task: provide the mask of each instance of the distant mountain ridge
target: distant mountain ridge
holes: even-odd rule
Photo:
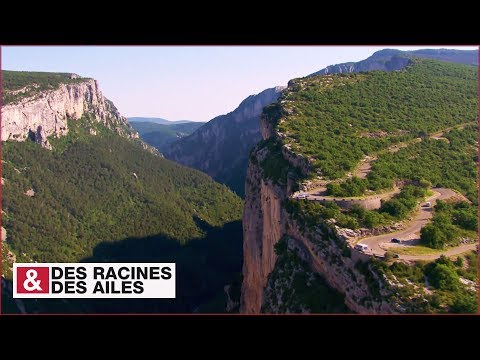
[[[162,124],[151,122],[138,122],[136,121],[131,123],[132,127],[140,134],[141,139],[161,152],[167,149],[169,145],[178,140],[189,135],[204,124],[203,122],[192,122],[180,123],[176,122],[169,124]]]
[[[212,176],[215,180],[225,184],[240,195],[244,195],[245,179],[249,152],[261,138],[259,127],[260,115],[264,107],[276,101],[284,87],[273,87],[265,90],[256,95],[252,95],[243,100],[235,110],[225,115],[218,116],[199,128],[192,134],[174,143],[164,152],[165,156],[184,165],[198,169]]]
[[[195,121],[186,120],[183,120],[173,121],[162,118],[152,117],[129,117],[127,118],[129,122],[147,122],[165,125],[179,124],[190,123]]]
[[[309,75],[309,77],[314,76],[341,73],[347,73],[378,70],[389,71],[400,70],[410,63],[410,58],[414,57],[425,58],[449,62],[478,66],[478,51],[474,50],[435,49],[423,49],[411,51],[405,51],[393,49],[384,49],[374,53],[373,55],[364,60],[357,62],[350,62],[331,65],[321,70]]]

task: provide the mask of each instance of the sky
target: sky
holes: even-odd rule
[[[394,48],[404,50],[413,50],[423,48],[449,48],[473,50],[477,47],[445,46],[432,47],[378,46],[174,46],[2,46],[1,66],[3,70],[69,72],[98,80],[104,96],[113,101],[123,116],[159,117],[171,120],[207,121],[215,117],[233,111],[245,97],[275,86],[286,86],[290,79],[308,75],[330,65],[346,62],[363,60],[376,51],[386,48]]]

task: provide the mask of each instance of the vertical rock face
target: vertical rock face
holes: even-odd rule
[[[247,172],[245,186],[245,201],[243,217],[243,236],[244,240],[243,251],[244,256],[243,275],[240,310],[243,313],[259,313],[263,302],[264,290],[267,284],[269,274],[273,271],[276,260],[274,246],[281,238],[285,231],[285,214],[282,208],[282,202],[287,196],[287,186],[281,186],[265,178],[260,164],[269,154],[268,149],[258,145],[252,152]],[[270,121],[263,115],[260,121],[260,130],[263,140],[276,136]]]
[[[274,250],[274,246],[280,239],[285,230],[283,225],[281,200],[286,196],[280,187],[274,186],[271,182],[262,180],[258,166],[250,163],[247,174],[246,196],[243,219],[244,250],[243,281],[241,300],[241,312],[248,313],[259,313],[263,300],[263,291],[267,283],[268,277],[275,265],[276,257]]]
[[[68,133],[67,119],[79,119],[86,113],[93,115],[97,121],[116,131],[119,135],[129,138],[138,138],[138,134],[120,114],[113,104],[103,96],[96,80],[90,79],[72,84],[60,84],[57,89],[41,92],[34,96],[24,97],[13,103],[8,103],[2,107],[1,141],[12,140],[23,141],[33,134],[34,140],[43,146],[49,148],[47,137],[52,136],[60,137]]]
[[[241,195],[244,191],[245,175],[248,162],[248,154],[253,147],[261,138],[259,126],[259,119],[264,107],[276,101],[284,87],[267,89],[256,95],[249,96],[231,113],[217,117],[213,119],[198,129],[192,134],[174,143],[169,150],[165,151],[165,157],[187,166],[195,168],[208,174],[218,181],[224,183]]]

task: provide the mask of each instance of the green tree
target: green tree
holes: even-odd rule
[[[373,211],[369,211],[365,216],[364,222],[366,227],[371,228],[373,228],[377,226],[382,224],[383,217],[378,213]]]
[[[421,229],[421,240],[422,244],[432,248],[441,249],[445,246],[447,239],[445,235],[441,230],[441,229],[431,224],[428,224]]]
[[[380,211],[385,212],[391,215],[392,216],[400,218],[404,216],[408,213],[408,209],[400,200],[396,199],[392,199],[392,200],[386,202],[382,204]]]
[[[464,314],[473,313],[478,313],[478,299],[476,295],[467,293],[463,293],[456,297],[450,309],[451,312],[456,313]]]
[[[436,288],[440,290],[452,291],[454,292],[459,290],[460,283],[458,274],[456,273],[455,269],[445,264],[433,263],[427,270],[427,275],[430,283]]]

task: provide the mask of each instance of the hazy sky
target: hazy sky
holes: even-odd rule
[[[207,121],[214,117],[234,110],[244,98],[270,87],[287,84],[289,79],[305,76],[332,64],[365,59],[375,51],[385,48],[394,48],[408,50],[429,47],[367,46],[226,46],[129,46],[106,46],[44,47],[7,46],[2,48],[2,68],[8,70],[70,72],[97,79],[103,94],[113,102],[124,116],[162,117],[171,120],[182,120]],[[439,48],[476,49],[476,47],[438,46],[429,48]]]

